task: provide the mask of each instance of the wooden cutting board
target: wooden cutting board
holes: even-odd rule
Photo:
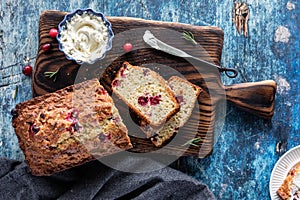
[[[64,54],[58,50],[58,44],[56,40],[49,37],[48,33],[50,29],[57,26],[67,13],[58,11],[46,11],[41,15],[39,25],[39,48],[33,77],[33,95],[37,96],[52,92],[65,87],[74,83],[75,79],[79,82],[94,76],[98,77],[103,85],[110,91],[110,84],[116,70],[120,67],[122,62],[127,61],[133,65],[146,66],[158,71],[166,79],[172,75],[179,74],[191,82],[200,86],[203,90],[198,99],[198,104],[195,108],[191,117],[188,122],[179,132],[176,136],[176,140],[161,149],[155,147],[149,140],[144,138],[138,128],[131,134],[131,140],[134,146],[131,152],[158,152],[164,154],[180,156],[181,155],[192,155],[198,157],[204,157],[210,154],[212,151],[215,139],[215,130],[216,116],[223,105],[219,105],[227,96],[227,100],[235,104],[241,108],[254,114],[267,118],[272,117],[274,109],[274,97],[276,89],[276,84],[272,81],[266,81],[254,83],[247,83],[230,86],[224,86],[221,81],[219,73],[215,70],[205,70],[200,66],[193,62],[193,64],[184,59],[173,56],[147,47],[142,40],[142,32],[148,29],[152,31],[159,39],[163,38],[165,42],[171,45],[180,47],[194,56],[219,65],[222,53],[223,39],[223,32],[219,27],[197,26],[185,24],[166,22],[151,21],[133,18],[121,17],[106,17],[111,22],[115,36],[113,43],[113,47],[102,61],[95,66],[79,66],[74,61],[70,61],[66,59]],[[189,31],[193,33],[196,41],[204,48],[197,48],[185,41],[173,31],[180,33],[184,31]],[[130,118],[130,113],[126,107],[122,103],[115,99],[117,105],[120,111],[126,118]],[[56,82],[44,76],[44,72],[49,71],[55,71],[59,69]],[[182,144],[186,141],[195,137],[202,139],[196,145],[187,147]],[[123,52],[122,47],[125,42],[131,42],[134,47],[133,51],[126,53]],[[42,46],[47,43],[52,43],[52,49],[48,52],[42,51]],[[152,63],[157,63],[157,66],[148,65]]]

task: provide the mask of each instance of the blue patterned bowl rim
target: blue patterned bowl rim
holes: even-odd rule
[[[67,28],[66,25],[72,18],[75,14],[81,15],[86,12],[89,14],[92,14],[101,18],[103,21],[108,30],[108,41],[106,46],[105,53],[100,57],[90,62],[86,62],[86,63],[91,64],[95,63],[96,61],[104,58],[106,54],[106,52],[110,50],[112,47],[112,41],[114,37],[114,34],[112,30],[112,26],[110,22],[106,19],[103,13],[99,12],[95,12],[93,9],[89,8],[87,9],[78,9],[73,12],[69,13],[70,14],[65,15],[64,19],[59,23],[58,28],[58,34],[56,37],[59,44],[58,49],[59,47],[59,50],[65,53],[67,59],[76,61],[77,64],[81,64],[85,63],[83,61],[79,61],[67,55],[64,51],[64,49],[61,40],[61,35],[60,33]]]

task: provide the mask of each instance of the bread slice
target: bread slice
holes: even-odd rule
[[[286,177],[284,181],[280,187],[277,191],[278,196],[283,200],[296,199],[300,199],[300,162],[299,162],[291,168]]]
[[[177,133],[180,127],[184,126],[184,125],[188,120],[191,115],[192,112],[198,97],[202,90],[201,88],[193,84],[186,80],[176,76],[172,76],[168,81],[168,84],[173,91],[179,104],[180,104],[180,111],[177,113],[169,120],[165,123],[162,129],[157,132],[155,136],[151,138],[152,143],[156,146],[159,147],[161,146],[167,141],[176,133]]]
[[[33,175],[49,175],[84,163],[99,157],[106,156],[123,150],[133,148],[127,133],[127,129],[123,123],[118,111],[114,105],[113,101],[106,91],[100,84],[96,78],[88,81],[64,88],[53,93],[44,95],[22,103],[17,104],[14,110],[14,115],[12,123],[16,134],[19,140],[19,144],[25,155],[25,159]]]
[[[114,93],[127,104],[130,109],[135,113],[142,122],[141,126],[146,126],[159,127],[166,121],[179,111],[180,107],[176,100],[174,95],[172,91],[169,87],[164,79],[157,73],[147,68],[136,66],[131,66],[128,62],[124,62],[122,66],[117,73],[116,76],[112,82],[112,88]],[[146,135],[149,137],[152,135]]]

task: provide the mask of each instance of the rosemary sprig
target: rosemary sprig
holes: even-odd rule
[[[13,97],[14,101],[17,97],[18,91],[18,85],[16,85],[16,86]]]
[[[186,40],[191,42],[195,45],[198,43],[195,41],[193,33],[192,33],[188,31],[184,31],[182,34],[182,38],[186,39]]]
[[[48,71],[49,72],[44,72],[44,75],[49,78],[52,79],[53,77],[53,82],[55,82],[57,77],[58,71],[59,73],[60,68],[59,67],[56,71],[52,72]]]
[[[199,147],[199,145],[197,143],[201,141],[202,139],[199,137],[195,138],[194,138],[188,141],[184,144],[182,146],[192,145],[191,146]]]

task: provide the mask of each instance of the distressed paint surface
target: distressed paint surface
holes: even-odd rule
[[[160,1],[130,0],[119,1],[115,0],[95,0],[87,1],[65,0],[55,1],[3,0],[0,4],[0,98],[1,105],[0,120],[0,156],[22,160],[23,156],[18,146],[16,137],[11,126],[10,110],[18,103],[31,98],[31,79],[21,74],[25,56],[32,58],[29,63],[34,66],[34,58],[37,52],[38,36],[38,22],[40,13],[44,10],[54,9],[58,10],[71,11],[77,8],[89,7],[103,11],[106,15],[115,16],[129,16],[156,20],[180,22],[201,25],[209,24],[221,27],[225,31],[222,61],[223,65],[229,67],[235,67],[240,71],[240,75],[235,79],[229,79],[223,75],[223,82],[227,84],[273,79],[278,82],[278,89],[275,114],[271,121],[267,121],[251,116],[228,105],[228,113],[223,130],[211,156],[205,159],[187,158],[181,158],[178,168],[207,184],[216,196],[220,199],[269,199],[269,178],[274,165],[280,156],[289,149],[300,144],[300,120],[299,116],[300,90],[300,2],[296,0],[267,0],[263,1],[247,0],[250,9],[249,34],[247,38],[238,34],[234,27],[232,19],[233,0],[206,0],[200,1],[194,0],[186,1],[164,0]],[[279,141],[283,148],[280,152],[276,152],[276,145]],[[278,27],[283,27],[284,32],[278,32]],[[15,100],[14,97],[17,85],[18,89]]]

